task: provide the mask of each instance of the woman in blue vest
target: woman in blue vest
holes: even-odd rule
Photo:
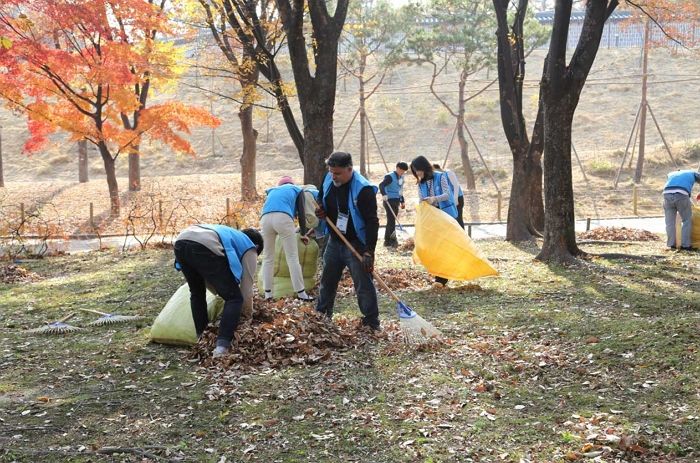
[[[420,201],[425,201],[434,206],[442,210],[456,220],[458,216],[456,204],[448,177],[446,173],[435,171],[428,159],[423,156],[418,156],[410,164],[411,171],[418,182],[419,197]],[[436,276],[435,280],[438,285],[443,287],[447,284],[448,280],[441,277]]]
[[[453,198],[457,198],[456,205],[458,214],[456,218],[462,229],[464,229],[463,215],[464,201],[464,195],[460,185],[459,180],[455,172],[451,170],[447,169],[443,169],[439,164],[433,164],[434,171],[441,172],[447,174],[449,182],[453,192]]]
[[[676,228],[676,213],[680,214],[682,221],[680,250],[693,251],[691,240],[692,222],[692,210],[690,198],[691,192],[695,183],[700,183],[700,172],[691,170],[684,170],[669,173],[668,178],[663,191],[667,245],[670,250],[674,249],[677,243]]]
[[[189,286],[191,309],[197,336],[201,336],[209,322],[206,299],[206,288],[224,299],[225,303],[219,328],[216,347],[213,353],[215,359],[229,352],[232,339],[240,319],[242,310],[248,316],[252,314],[253,278],[256,272],[257,257],[263,250],[263,238],[256,229],[237,230],[223,225],[200,224],[188,227],[179,234],[174,243],[175,268],[182,271]]]
[[[264,294],[264,299],[271,299],[273,294],[275,241],[279,237],[284,251],[290,274],[292,286],[297,298],[306,301],[314,301],[305,291],[303,274],[299,259],[294,218],[298,217],[303,242],[307,244],[304,204],[304,197],[301,187],[294,185],[292,177],[284,176],[278,182],[278,186],[266,190],[267,196],[263,208],[260,222],[265,249],[262,262],[262,275]]]

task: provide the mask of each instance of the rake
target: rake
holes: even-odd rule
[[[78,310],[95,314],[100,315],[100,318],[94,321],[89,323],[88,326],[100,326],[116,324],[129,322],[131,321],[143,319],[144,317],[136,315],[129,315],[111,314],[89,309],[78,309]]]
[[[390,295],[395,300],[397,304],[396,310],[399,317],[401,331],[404,336],[404,341],[408,344],[423,344],[431,340],[441,340],[441,332],[430,323],[415,312],[396,295],[376,272],[374,277],[379,283]],[[362,261],[362,257],[328,217],[325,217],[326,221],[336,234],[359,260]]]
[[[409,233],[405,231],[400,222],[398,219],[397,215],[393,210],[391,206],[388,201],[384,200],[390,211],[395,220],[395,222],[401,232],[407,234]],[[392,238],[396,238],[397,237],[396,230],[392,233]]]
[[[33,334],[49,335],[70,333],[83,330],[83,328],[77,327],[64,323],[75,315],[75,313],[71,313],[66,316],[58,321],[50,323],[42,327],[28,330],[27,332]]]

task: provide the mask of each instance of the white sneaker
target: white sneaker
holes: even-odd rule
[[[230,351],[230,347],[218,346],[214,349],[214,350],[211,357],[215,359],[223,357],[229,353]]]
[[[272,291],[264,291],[264,299],[265,301],[269,301],[272,300],[273,296],[272,295]]]

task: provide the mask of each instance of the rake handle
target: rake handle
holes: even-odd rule
[[[396,224],[398,225],[400,230],[401,230],[403,233],[404,229],[402,225],[399,221],[397,215],[393,210],[393,209],[388,201],[384,200],[382,201],[387,204],[388,208],[390,211],[395,220]]]
[[[90,309],[78,309],[78,310],[95,314],[102,315],[100,316],[109,315],[106,313]]]
[[[336,234],[359,260],[362,262],[363,258],[347,239],[338,229],[331,219],[327,217],[325,219],[328,224],[331,228]],[[373,275],[374,277],[380,284],[391,296],[396,302],[401,302],[397,295],[392,291],[379,275],[375,272]]]
[[[60,318],[59,323],[64,323],[68,320],[74,316],[76,315],[74,314],[76,313],[72,312],[70,313],[61,319]]]

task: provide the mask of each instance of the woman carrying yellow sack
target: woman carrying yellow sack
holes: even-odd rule
[[[442,210],[457,221],[458,212],[455,199],[452,192],[447,174],[443,172],[438,172],[434,170],[432,164],[423,156],[418,156],[411,162],[410,167],[411,171],[418,181],[419,201],[425,201]],[[448,280],[444,278],[435,276],[436,283],[443,287],[447,284]]]

